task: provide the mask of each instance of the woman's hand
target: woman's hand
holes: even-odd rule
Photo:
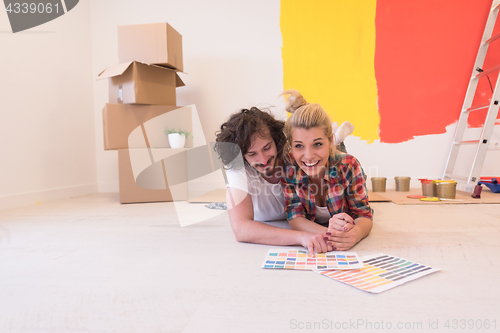
[[[308,250],[309,254],[314,257],[316,253],[323,253],[328,252],[333,250],[332,243],[328,241],[328,236],[324,235],[326,234],[305,232],[301,238],[301,245]]]
[[[371,230],[374,222],[370,219],[362,217],[358,217],[355,222],[355,225],[351,227],[348,231],[333,230],[326,232],[327,238],[326,240],[327,244],[331,244],[334,250],[343,251],[347,251],[355,245],[369,234]]]
[[[334,215],[330,218],[329,223],[328,232],[336,231],[340,231],[347,232],[353,228],[355,224],[354,219],[353,221],[352,217],[345,213],[341,213]]]
[[[360,229],[356,226],[352,226],[348,231],[341,231],[335,230],[327,232],[327,236],[328,238],[327,243],[331,243],[334,250],[341,251],[346,251],[353,247],[362,237],[360,233]]]
[[[340,213],[335,215],[330,218],[326,241],[331,244],[331,245],[334,250],[343,251],[350,249],[352,247],[359,241],[357,229],[355,229],[355,223],[351,216],[345,213]]]

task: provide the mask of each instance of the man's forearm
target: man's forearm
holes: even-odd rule
[[[316,233],[326,233],[329,229],[318,224],[303,217],[298,217],[294,219],[289,221],[290,227],[295,230],[299,230],[304,231]]]
[[[269,225],[258,221],[250,220],[246,221],[241,221],[231,226],[238,242],[242,242],[271,245],[301,245],[301,238],[305,232],[301,231],[285,229]]]

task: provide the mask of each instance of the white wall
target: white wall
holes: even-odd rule
[[[181,76],[187,86],[177,89],[178,105],[196,104],[207,141],[214,140],[214,134],[218,127],[231,113],[252,105],[278,104],[277,96],[283,88],[282,78],[281,37],[279,24],[280,0],[233,1],[229,0],[206,1],[194,0],[151,0],[147,1],[101,0],[91,0],[93,64],[94,77],[106,67],[118,63],[117,46],[117,25],[162,22],[169,22],[183,37],[184,69],[188,74]],[[96,135],[96,148],[99,188],[101,192],[118,191],[117,152],[103,150],[102,117],[102,108],[108,99],[107,81],[95,81],[94,86],[94,100]],[[284,113],[279,113],[278,117],[285,118]]]
[[[183,35],[185,70],[188,74],[183,76],[186,86],[178,89],[178,105],[196,104],[205,133],[207,141],[214,140],[214,133],[218,127],[233,111],[254,105],[283,105],[277,98],[283,87],[281,48],[282,44],[280,28],[280,0],[241,1],[227,0],[208,1],[194,0],[149,0],[145,1],[129,0],[91,0],[93,60],[95,77],[103,68],[118,63],[116,25],[160,22],[167,21]],[[397,144],[386,144],[378,142],[370,144],[353,137],[347,139],[348,151],[360,159],[368,176],[384,176],[388,178],[387,188],[394,188],[394,176],[412,176],[412,187],[419,187],[418,178],[441,178],[455,129],[455,124],[448,126],[448,133],[418,137],[408,142]],[[96,143],[99,191],[118,191],[117,154],[113,151],[103,152],[101,110],[107,99],[107,82],[99,81],[94,84],[96,127]],[[499,173],[500,151],[490,152],[482,174],[491,175]],[[285,119],[285,112],[278,107],[274,112],[280,118]],[[494,139],[500,142],[500,135],[497,127]]]
[[[13,34],[5,10],[0,9],[0,163],[0,209],[15,207],[55,199],[81,195],[97,191],[97,185],[95,149],[93,100],[91,74],[90,2],[83,0],[72,11],[50,22],[23,32]]]

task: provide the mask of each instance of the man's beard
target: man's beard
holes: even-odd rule
[[[267,177],[271,177],[272,176],[274,172],[274,168],[276,163],[275,156],[272,156],[266,163],[266,165],[270,163],[273,159],[274,161],[274,163],[266,168],[261,173]],[[258,167],[262,167],[265,165],[259,164],[255,166]]]

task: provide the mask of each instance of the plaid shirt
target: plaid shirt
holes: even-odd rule
[[[372,219],[373,210],[369,206],[366,184],[365,185],[366,176],[363,171],[358,160],[354,156],[347,154],[337,154],[334,158],[330,157],[327,166],[327,171],[324,177],[325,182],[328,186],[325,198],[330,216],[343,212],[348,214],[354,219],[361,217]],[[295,162],[294,165],[287,165],[285,169],[285,176],[282,180],[284,186],[285,202],[285,210],[288,221],[298,217],[304,217],[314,222],[316,211],[316,207],[314,190],[309,192],[309,184],[308,177]]]

